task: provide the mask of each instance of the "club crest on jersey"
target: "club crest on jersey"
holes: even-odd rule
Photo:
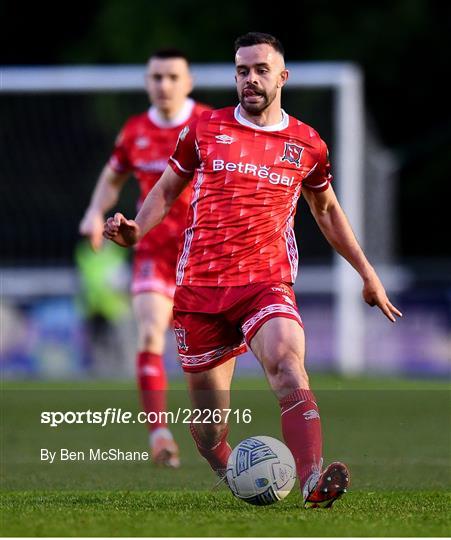
[[[293,143],[289,143],[285,142],[284,154],[281,159],[281,161],[286,161],[294,164],[298,167],[302,166],[300,162],[304,147],[302,147]]]
[[[175,335],[178,347],[180,350],[187,351],[188,347],[186,343],[186,330],[183,328],[174,328]]]

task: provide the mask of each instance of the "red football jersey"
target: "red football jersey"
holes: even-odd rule
[[[180,130],[190,122],[196,119],[203,111],[210,110],[207,106],[196,103],[191,99],[187,99],[184,106],[176,118],[169,122],[164,120],[160,117],[156,108],[152,107],[146,112],[130,118],[120,132],[115,145],[109,164],[114,170],[120,173],[128,172],[133,174],[138,181],[140,189],[139,208],[147,195],[167,167],[169,157],[174,150]],[[178,252],[186,224],[186,220],[191,194],[188,188],[177,200],[164,220],[140,241],[136,249],[151,256],[157,255],[165,257],[172,262],[175,269]]]
[[[302,188],[318,191],[327,189],[331,178],[327,147],[314,129],[282,111],[282,120],[278,125],[261,127],[254,125],[242,116],[238,106],[203,113],[199,118],[181,131],[177,145],[169,164],[178,175],[188,178],[193,177],[193,191],[184,243],[177,266],[177,285],[235,286],[258,282],[294,282],[297,274],[298,254],[293,226],[297,203]]]

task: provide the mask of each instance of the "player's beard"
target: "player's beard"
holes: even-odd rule
[[[263,112],[267,108],[269,107],[274,100],[277,94],[277,87],[274,88],[274,90],[268,93],[263,90],[258,90],[252,86],[248,86],[242,90],[239,95],[239,99],[241,107],[247,112],[252,115],[257,115]],[[243,92],[248,89],[251,89],[258,95],[263,98],[257,103],[250,103],[246,102],[246,98]]]

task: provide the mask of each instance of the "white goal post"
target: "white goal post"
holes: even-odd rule
[[[364,132],[363,77],[359,68],[354,64],[339,62],[317,62],[307,63],[298,62],[286,64],[290,72],[289,88],[315,88],[332,90],[334,97],[333,112],[335,151],[333,158],[334,185],[341,203],[362,246],[365,245],[363,218],[364,194],[363,170],[364,154]],[[93,91],[117,92],[123,90],[143,90],[143,66],[124,65],[120,66],[32,67],[2,67],[0,74],[0,92],[31,93]],[[339,256],[334,257],[334,286],[330,288],[335,291],[334,318],[337,358],[341,372],[350,375],[360,372],[364,366],[364,348],[365,328],[364,305],[361,296],[361,282],[354,270]],[[234,66],[230,64],[192,64],[196,89],[234,89]],[[299,282],[295,286],[299,291]]]

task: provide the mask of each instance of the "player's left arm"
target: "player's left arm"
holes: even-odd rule
[[[318,225],[323,234],[332,247],[350,263],[360,275],[363,281],[363,299],[371,306],[378,306],[390,321],[396,322],[395,316],[402,317],[401,312],[391,303],[381,282],[376,272],[367,259],[354,234],[347,218],[338,201],[333,189],[330,184],[324,191],[303,190],[303,194]]]

